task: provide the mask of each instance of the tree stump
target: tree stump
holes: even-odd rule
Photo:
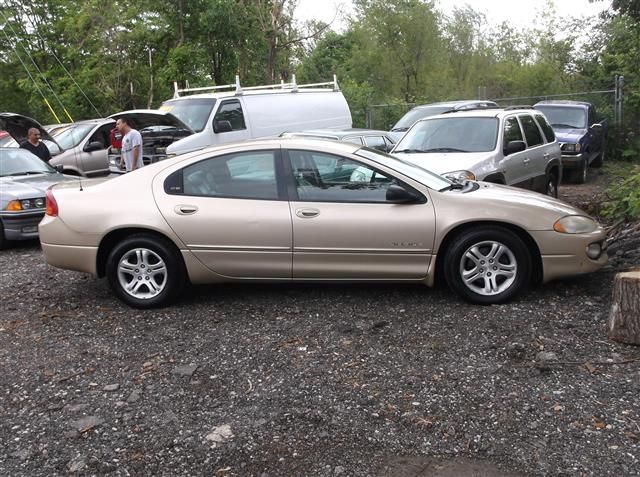
[[[640,270],[625,272],[616,274],[614,281],[612,306],[609,317],[609,339],[629,344],[640,345]]]

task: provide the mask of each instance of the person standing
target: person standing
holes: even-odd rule
[[[37,128],[29,128],[27,136],[27,140],[20,144],[20,148],[26,149],[38,157],[45,162],[49,162],[51,158],[50,152],[48,148],[41,140],[41,131]]]
[[[116,122],[116,127],[122,135],[122,141],[120,167],[126,169],[126,172],[130,172],[142,167],[144,165],[142,157],[142,138],[139,132],[131,127],[128,117],[121,117]]]

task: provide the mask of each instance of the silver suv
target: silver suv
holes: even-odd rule
[[[420,120],[413,125],[391,152],[395,156],[402,158],[448,178],[456,180],[478,180],[521,187],[538,191],[557,198],[562,172],[560,146],[556,140],[553,130],[542,113],[531,108],[488,109],[447,113]]]
[[[417,121],[424,118],[453,111],[461,111],[471,109],[490,108],[494,108],[498,107],[497,103],[487,100],[459,100],[455,101],[450,101],[434,103],[416,106],[407,112],[391,129],[390,133],[395,142],[399,141],[407,130]]]

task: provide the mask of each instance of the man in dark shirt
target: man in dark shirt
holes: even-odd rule
[[[28,131],[28,140],[23,142],[20,147],[25,149],[37,156],[44,161],[48,163],[51,158],[50,152],[46,145],[40,140],[41,136],[40,131],[36,128],[30,128]]]

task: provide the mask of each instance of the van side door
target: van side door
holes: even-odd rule
[[[220,101],[214,115],[211,126],[214,132],[214,144],[222,144],[250,139],[252,136],[249,123],[245,117],[243,105],[239,98],[232,98],[228,99],[224,99]]]

